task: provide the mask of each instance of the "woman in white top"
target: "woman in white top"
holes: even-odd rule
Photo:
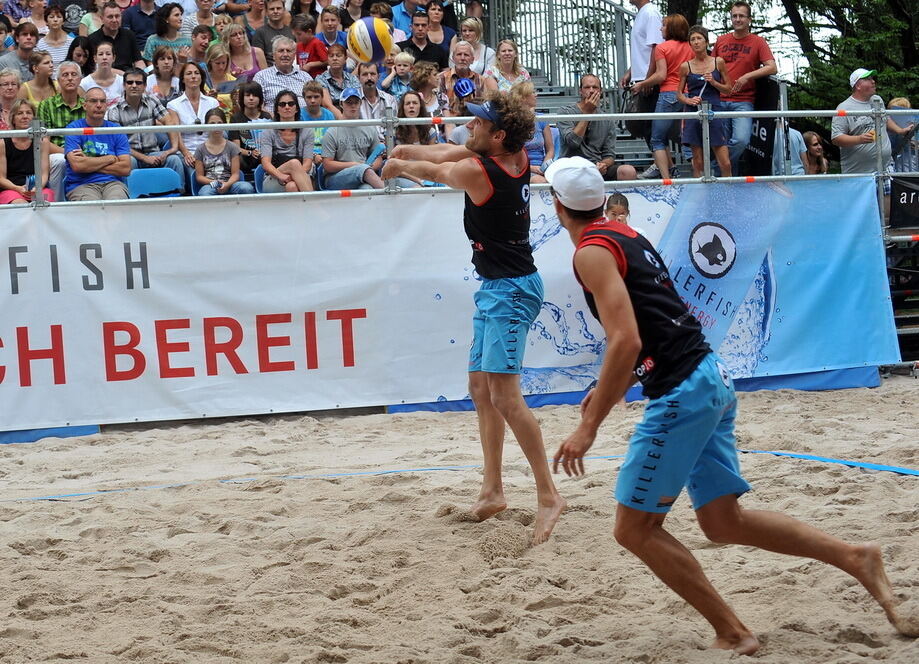
[[[48,33],[39,39],[36,49],[48,52],[51,56],[55,68],[64,61],[73,38],[63,30],[64,15],[63,10],[58,4],[46,9],[45,17],[48,27]]]
[[[122,76],[123,72],[112,67],[114,61],[113,44],[108,41],[102,41],[95,44],[93,56],[96,67],[92,74],[82,79],[80,83],[81,90],[85,92],[95,87],[102,88],[105,92],[109,108],[123,98],[124,89]]]
[[[467,41],[473,46],[475,58],[470,66],[471,70],[480,75],[484,73],[485,69],[491,66],[495,58],[495,50],[482,43],[483,29],[483,23],[477,18],[471,17],[463,20],[460,25],[460,34],[453,37],[451,48],[450,67],[454,66],[452,55],[453,48],[458,41]]]
[[[49,27],[46,21],[46,16],[47,0],[30,0],[29,4],[31,8],[31,15],[22,19],[22,22],[30,22],[34,24],[38,30],[40,37],[45,35],[49,32]]]
[[[512,40],[506,39],[499,42],[497,57],[493,65],[485,69],[485,91],[499,90],[503,92],[508,92],[517,83],[529,80],[531,75],[520,65],[517,44]]]
[[[170,46],[159,46],[153,54],[153,72],[147,76],[146,92],[158,98],[165,104],[181,95],[179,88],[179,79],[175,74],[176,54]]]
[[[215,98],[202,94],[202,88],[205,77],[203,70],[197,63],[187,62],[181,66],[179,71],[180,89],[183,94],[168,103],[167,108],[175,113],[180,125],[204,124],[206,115],[208,111],[219,106],[219,102]],[[206,140],[205,131],[180,132],[179,149],[183,156],[186,166],[190,169],[195,169],[195,150]]]

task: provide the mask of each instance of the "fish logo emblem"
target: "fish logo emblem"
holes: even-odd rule
[[[697,225],[689,235],[689,254],[694,267],[705,277],[716,279],[722,277],[729,272],[735,262],[737,250],[736,243],[732,235],[725,227],[713,222],[704,222]]]

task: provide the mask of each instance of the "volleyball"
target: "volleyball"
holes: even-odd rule
[[[348,49],[357,60],[367,63],[374,62],[380,62],[392,51],[393,40],[387,24],[383,20],[373,17],[364,17],[354,22],[348,31],[347,38]]]

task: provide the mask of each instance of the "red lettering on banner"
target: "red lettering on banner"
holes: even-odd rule
[[[316,325],[316,317],[315,312],[306,312],[304,315],[304,323],[307,369],[314,369],[318,368],[318,355]]]
[[[271,361],[269,353],[271,347],[290,346],[290,336],[268,336],[268,325],[282,323],[290,323],[292,319],[290,312],[282,314],[268,314],[256,316],[256,331],[259,367],[260,372],[294,371],[295,367],[294,361]]]
[[[241,324],[233,318],[227,317],[203,318],[203,331],[205,356],[207,375],[218,375],[217,354],[223,354],[237,374],[247,374],[248,371],[236,351],[243,341],[243,332]],[[217,342],[215,331],[219,328],[228,329],[231,337],[225,342]]]
[[[27,327],[16,327],[20,383],[24,387],[32,386],[31,362],[35,360],[44,359],[51,359],[54,385],[66,383],[62,325],[50,325],[51,347],[46,349],[29,349],[29,333]]]
[[[102,326],[103,334],[103,351],[105,364],[106,380],[110,382],[116,381],[133,380],[142,375],[146,367],[146,359],[143,353],[136,349],[141,340],[140,330],[134,324],[127,322],[104,322]],[[117,369],[116,359],[117,355],[126,355],[132,358],[133,362],[131,368],[121,371]],[[124,332],[128,334],[128,341],[124,344],[116,344],[115,337],[116,332]]]
[[[5,378],[6,374],[6,366],[4,365],[0,365],[0,384],[2,384]],[[3,342],[1,337],[0,340],[0,348],[4,348]]]
[[[344,367],[352,367],[355,363],[354,356],[353,327],[352,323],[354,319],[367,317],[366,309],[348,309],[344,310],[332,310],[327,312],[327,320],[337,320],[341,321],[342,356]]]
[[[155,335],[160,373],[160,378],[194,377],[195,371],[193,367],[171,367],[169,355],[172,353],[189,352],[190,348],[189,342],[185,341],[169,342],[167,335],[169,330],[189,329],[191,320],[187,319],[168,319],[155,321]]]

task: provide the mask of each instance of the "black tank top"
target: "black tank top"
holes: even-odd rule
[[[34,175],[34,159],[32,145],[24,150],[16,149],[12,138],[4,138],[7,167],[7,179],[19,186],[25,185],[27,176]]]
[[[528,159],[522,173],[516,176],[508,173],[491,157],[482,157],[475,160],[481,165],[484,177],[488,179],[492,187],[492,195],[481,205],[475,205],[466,193],[465,200],[464,227],[473,249],[472,262],[479,274],[488,279],[510,278],[528,275],[536,271],[529,240],[530,218],[530,173]]]
[[[675,290],[663,260],[647,239],[626,225],[601,219],[587,227],[577,246],[577,250],[587,246],[601,246],[613,254],[619,266],[619,272],[625,283],[637,321],[642,347],[634,373],[643,386],[643,394],[650,398],[658,398],[674,388],[693,372],[699,363],[711,350],[703,335],[701,326],[695,317],[691,315]],[[593,315],[600,320],[592,294],[584,287],[585,298]]]

